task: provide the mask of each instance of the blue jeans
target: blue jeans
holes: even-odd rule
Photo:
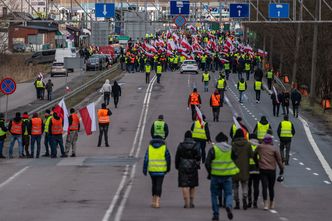
[[[241,80],[242,78],[242,71],[238,71],[238,80]]]
[[[162,74],[156,74],[157,78],[157,83],[160,83],[161,75]]]
[[[12,135],[11,138],[9,149],[9,157],[12,157],[13,155],[13,148],[15,144],[16,139],[18,141],[19,149],[19,156],[22,157],[23,153],[22,139],[22,135]]]
[[[210,190],[211,194],[211,199],[213,214],[213,216],[219,216],[219,212],[218,197],[221,196],[221,192],[224,191],[225,203],[226,208],[232,208],[233,201],[232,182],[232,177],[230,176],[211,176]]]
[[[209,82],[208,81],[204,81],[204,91],[207,92],[208,92],[208,86]]]
[[[0,139],[0,156],[3,156],[3,150],[4,140]]]
[[[51,157],[57,157],[57,148],[58,144],[60,146],[60,150],[62,155],[65,155],[63,141],[62,133],[61,135],[51,135]]]
[[[239,91],[239,101],[241,104],[243,96],[243,91]]]
[[[41,144],[41,135],[31,135],[31,157],[34,157],[35,143],[37,140],[37,152],[36,157],[38,158],[40,154]]]

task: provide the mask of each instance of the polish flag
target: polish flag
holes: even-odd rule
[[[173,52],[169,50],[167,50],[166,55],[167,56],[172,56],[173,54]]]
[[[192,60],[193,58],[193,56],[191,55],[189,55],[184,52],[182,52],[181,55],[182,55],[188,60]]]
[[[85,131],[87,135],[91,135],[92,133],[92,132],[96,131],[96,114],[94,101],[87,106],[79,110],[80,115],[85,129]]]
[[[204,128],[205,122],[203,120],[203,116],[198,106],[196,105],[195,104],[196,116],[197,120],[200,122],[201,128]]]
[[[188,50],[189,51],[193,50],[192,49],[192,46],[190,45],[186,39],[183,39],[181,42],[181,46],[182,46]]]
[[[172,34],[170,30],[168,30],[166,36],[168,40],[172,35]]]
[[[156,53],[158,51],[155,49],[156,48],[151,45],[146,43],[145,46],[146,50]]]
[[[55,112],[61,119],[62,117],[63,123],[64,121],[63,129],[64,131],[68,131],[69,126],[69,122],[68,117],[69,116],[67,108],[65,103],[64,98],[54,107],[53,112]]]
[[[258,49],[258,55],[262,56],[263,57],[268,55],[268,53],[267,52],[260,49]]]
[[[177,49],[177,47],[174,41],[172,40],[168,40],[167,44],[167,48],[170,50],[172,50],[172,51]]]
[[[252,47],[248,46],[245,46],[244,49],[245,52],[252,52],[253,51]]]
[[[174,32],[172,36],[175,42],[179,41],[179,36],[175,33]]]
[[[224,63],[228,63],[230,61],[228,60],[223,58],[220,60],[224,65]]]

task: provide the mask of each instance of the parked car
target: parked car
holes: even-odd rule
[[[25,60],[25,63],[31,65],[46,63],[51,63],[55,61],[55,56],[56,50],[52,49],[48,50],[40,51],[34,53],[31,57]]]
[[[104,54],[95,54],[90,57],[92,58],[99,58],[100,66],[99,70],[100,69],[101,70],[106,69],[109,63],[108,58],[109,57]]]
[[[68,70],[64,67],[64,63],[62,62],[55,62],[52,64],[51,71],[51,77],[55,76],[56,75],[61,75],[68,76]]]
[[[16,43],[14,44],[13,45],[13,52],[25,52],[26,51],[26,47],[24,43]]]
[[[194,60],[185,60],[181,66],[180,71],[181,75],[182,74],[185,72],[196,72],[194,73],[198,74],[198,66],[196,61]]]
[[[99,70],[101,69],[101,65],[100,58],[96,57],[90,57],[86,62],[86,69],[87,71],[92,70],[97,71],[95,70]]]

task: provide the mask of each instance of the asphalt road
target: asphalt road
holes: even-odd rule
[[[258,104],[254,103],[254,93],[251,80],[247,94],[248,100],[241,106],[237,100],[237,91],[234,85],[237,81],[235,74],[228,82],[229,88],[226,93],[229,103],[221,109],[221,121],[217,123],[212,122],[212,112],[208,105],[209,96],[213,91],[214,81],[210,82],[210,91],[204,93],[200,75],[172,73],[163,73],[161,84],[157,84],[153,79],[150,85],[145,84],[145,77],[144,73],[127,74],[120,80],[123,90],[118,109],[111,108],[113,112],[109,134],[111,147],[96,148],[98,133],[87,137],[81,131],[78,143],[78,157],[52,160],[47,158],[21,160],[17,159],[0,161],[0,192],[1,196],[0,207],[1,215],[0,220],[90,220],[102,221],[111,220],[137,221],[162,220],[211,220],[209,183],[204,166],[200,171],[200,185],[197,190],[196,209],[184,209],[181,191],[177,186],[177,172],[174,168],[174,158],[177,145],[182,141],[185,131],[191,127],[191,112],[186,109],[187,99],[193,87],[197,87],[203,99],[202,109],[209,123],[212,139],[220,130],[228,135],[234,113],[241,115],[251,130],[257,120],[264,114],[271,123],[275,133],[282,116],[278,118],[272,116],[272,106],[268,93],[262,93],[262,102]],[[292,117],[297,132],[292,144],[292,156],[290,164],[285,171],[285,182],[276,184],[276,209],[271,211],[263,211],[261,195],[259,201],[259,209],[254,209],[234,211],[235,220],[272,220],[312,221],[316,219],[329,220],[332,215],[332,211],[328,210],[332,197],[331,182],[315,153],[308,139],[301,121]],[[166,141],[172,157],[172,169],[165,179],[161,204],[161,209],[150,209],[151,189],[150,178],[142,174],[143,156],[150,140],[150,126],[159,114],[163,114],[170,128],[170,134]],[[309,121],[309,126],[313,132],[313,137],[326,160],[331,165],[332,155],[328,148],[332,145],[329,139],[319,139],[319,128],[313,128]],[[222,220],[227,220],[223,210],[221,216]],[[100,105],[100,99],[96,102]]]

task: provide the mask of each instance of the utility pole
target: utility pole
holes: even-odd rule
[[[263,59],[263,63],[262,61],[263,66],[262,68],[264,71],[265,67],[266,57],[265,58],[266,44],[266,36],[267,35],[263,34],[263,54],[264,52]]]
[[[313,40],[312,59],[311,75],[310,92],[311,103],[312,102],[313,102],[316,95],[316,81],[317,63],[317,51],[318,33],[318,23],[314,23]],[[320,8],[319,10],[320,4],[320,0],[316,0],[315,9],[315,21],[318,21],[320,16]]]
[[[271,36],[270,41],[270,46],[269,50],[270,48],[269,59],[270,68],[272,68],[273,64],[273,57],[272,59],[273,55],[273,36]]]
[[[297,68],[299,56],[299,52],[301,36],[301,23],[299,23],[297,24],[296,41],[296,45],[295,49],[294,60],[292,74],[292,84],[296,83]],[[299,20],[302,21],[303,17],[303,4],[302,0],[300,2]],[[296,18],[295,19],[296,21]]]

